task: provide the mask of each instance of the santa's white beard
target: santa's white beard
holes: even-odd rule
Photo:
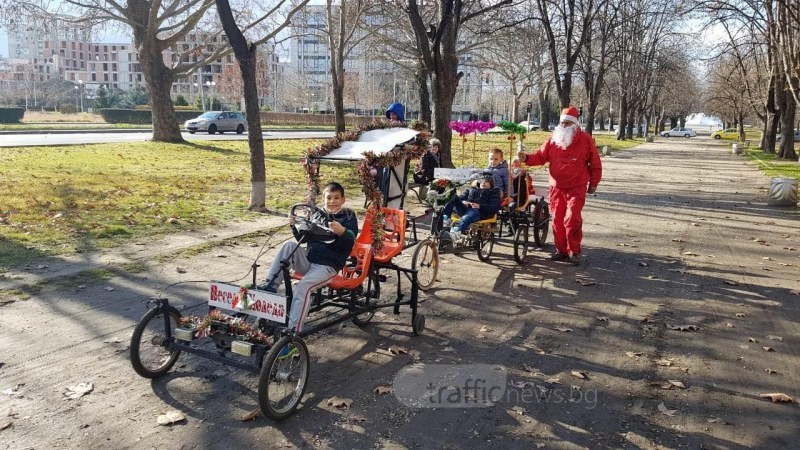
[[[551,140],[555,145],[565,150],[570,146],[574,138],[577,133],[578,127],[575,125],[570,125],[566,126],[558,125],[554,130],[552,135]]]

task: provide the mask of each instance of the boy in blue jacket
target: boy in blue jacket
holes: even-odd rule
[[[288,327],[301,331],[309,308],[311,293],[328,283],[344,266],[353,247],[358,230],[357,217],[353,211],[343,207],[345,200],[345,192],[342,185],[331,181],[323,191],[324,206],[322,210],[315,212],[311,219],[314,222],[330,228],[336,236],[333,241],[325,242],[313,240],[308,241],[306,250],[299,249],[291,256],[289,268],[303,275],[302,279],[294,286]],[[267,281],[276,279],[263,289],[272,292],[277,292],[277,285],[284,280],[279,274],[281,261],[287,258],[299,244],[295,242],[286,242],[274,259],[266,277]],[[299,239],[299,234],[294,226],[294,216],[289,217],[295,238]]]
[[[491,174],[486,174],[483,177],[478,188],[468,188],[462,195],[454,197],[443,209],[444,225],[449,227],[450,216],[454,210],[459,215],[460,219],[458,226],[450,232],[451,239],[456,243],[461,237],[463,232],[467,231],[470,225],[478,220],[482,220],[490,218],[498,212],[500,208],[500,195],[499,190],[495,188],[493,178]]]

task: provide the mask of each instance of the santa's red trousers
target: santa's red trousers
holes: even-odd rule
[[[552,226],[556,250],[560,253],[566,255],[581,254],[582,229],[582,220],[581,211],[585,203],[587,191],[586,186],[580,186],[564,190],[550,185],[550,208],[552,220]]]

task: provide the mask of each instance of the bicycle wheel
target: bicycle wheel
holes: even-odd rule
[[[522,264],[527,256],[529,240],[529,227],[525,224],[520,224],[518,227],[514,237],[514,258],[517,263]]]
[[[166,347],[167,343],[164,318],[160,306],[147,311],[137,324],[132,334],[130,348],[130,359],[134,370],[141,376],[147,378],[157,378],[167,373],[175,363],[181,352],[177,350],[170,351]],[[177,309],[170,305],[169,309],[171,336],[174,332],[181,315]]]
[[[380,288],[379,277],[377,273],[372,272],[368,275],[367,282],[367,289],[362,292],[363,298],[358,303],[360,307],[368,307],[371,305],[376,303],[380,296]],[[353,323],[360,327],[367,325],[373,317],[375,312],[373,309],[364,313],[352,317]]]
[[[495,238],[493,233],[482,233],[478,241],[477,246],[477,253],[479,260],[485,262],[489,260],[491,256],[493,248]]]
[[[299,404],[301,400],[307,385],[310,367],[310,360],[307,346],[301,338],[290,336],[283,336],[270,350],[265,358],[260,373],[258,391],[259,404],[262,411],[269,418],[277,421],[285,419],[292,414]]]
[[[550,217],[549,206],[544,200],[540,200],[536,205],[534,209],[534,241],[537,247],[544,247],[546,242],[550,225]]]
[[[439,257],[436,245],[432,239],[426,239],[419,244],[413,252],[411,268],[417,271],[417,282],[418,288],[424,291],[432,287],[436,280],[439,266]]]

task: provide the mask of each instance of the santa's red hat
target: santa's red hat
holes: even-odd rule
[[[560,122],[571,122],[577,125],[579,124],[578,120],[579,112],[577,108],[572,106],[562,110],[560,118]]]

